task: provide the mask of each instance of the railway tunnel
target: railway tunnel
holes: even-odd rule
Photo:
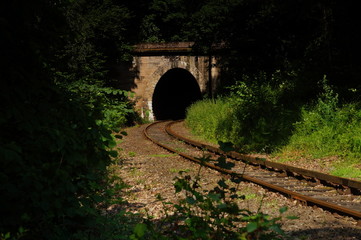
[[[198,84],[195,78],[191,73],[184,69],[179,68],[175,68],[166,72],[160,79],[156,85],[152,98],[152,108],[154,116],[156,120],[166,120],[171,119],[176,120],[185,118],[186,108],[196,101],[201,99],[201,92]]]

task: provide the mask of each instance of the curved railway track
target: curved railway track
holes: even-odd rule
[[[156,144],[168,150],[194,162],[201,164],[225,174],[231,175],[235,177],[239,177],[246,181],[252,182],[262,186],[270,190],[278,192],[297,200],[304,204],[315,206],[343,215],[350,216],[358,220],[358,225],[361,225],[361,182],[329,175],[313,171],[298,168],[283,164],[266,161],[261,159],[233,152],[226,153],[217,148],[188,139],[174,132],[171,127],[176,122],[172,121],[166,121],[152,123],[145,128],[144,133],[147,138]],[[216,165],[216,160],[220,154],[227,156],[226,161],[232,162],[236,165],[230,170],[222,168]],[[208,162],[201,162],[199,158],[206,155],[210,159],[215,160]]]

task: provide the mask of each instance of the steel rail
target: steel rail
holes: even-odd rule
[[[309,205],[315,205],[328,210],[344,215],[350,216],[358,220],[358,224],[360,224],[361,218],[361,212],[350,209],[331,203],[304,195],[287,189],[267,182],[244,174],[241,174],[231,170],[221,168],[217,166],[201,160],[180,152],[173,148],[159,142],[150,136],[148,132],[149,128],[161,122],[155,122],[148,125],[144,130],[144,134],[149,140],[158,145],[169,151],[176,153],[181,156],[194,162],[210,168],[220,172],[226,174],[251,182],[255,183],[268,189],[273,191],[278,192],[286,196],[299,201],[305,203]],[[170,126],[172,122],[166,125]]]
[[[176,123],[183,120],[170,122],[166,127],[166,132],[172,136],[196,147],[202,148],[212,152],[225,155],[232,158],[244,161],[267,168],[269,168],[290,173],[295,173],[302,176],[312,178],[329,183],[338,185],[345,189],[349,188],[355,191],[361,192],[361,181],[358,181],[350,179],[334,176],[310,170],[296,167],[285,164],[274,162],[244,154],[241,154],[233,151],[229,152],[224,152],[218,148],[192,140],[183,136],[178,134],[171,129],[171,126]]]

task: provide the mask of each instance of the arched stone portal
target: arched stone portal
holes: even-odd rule
[[[155,120],[175,119],[173,120],[185,118],[186,108],[194,102],[201,99],[201,91],[197,82],[195,78],[191,73],[184,69],[179,68],[175,68],[168,71],[161,77],[156,85],[152,98],[152,108]]]
[[[198,98],[200,93],[212,96],[217,88],[219,81],[219,70],[216,62],[216,58],[212,56],[194,55],[192,51],[192,47],[193,43],[187,42],[179,42],[177,43],[141,44],[136,45],[133,54],[133,60],[131,64],[119,66],[119,77],[122,83],[122,89],[129,90],[134,93],[132,99],[135,103],[135,107],[142,117],[149,120],[171,118],[178,118],[182,117],[185,106],[194,100],[193,97]],[[170,102],[170,98],[174,104],[172,108],[168,108],[163,101]],[[176,109],[184,109],[180,112],[172,113]],[[177,102],[178,99],[185,98],[184,102]],[[127,69],[128,65],[128,73],[120,69]],[[166,115],[164,112],[170,112]]]

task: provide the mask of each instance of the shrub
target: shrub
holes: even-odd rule
[[[1,87],[1,103],[12,107],[6,108],[1,108],[0,117],[0,182],[0,190],[2,194],[0,201],[0,233],[17,232],[20,226],[28,230],[27,237],[52,239],[61,238],[68,239],[67,235],[74,230],[84,227],[89,216],[93,214],[93,206],[97,202],[95,197],[100,190],[100,185],[106,173],[106,167],[110,162],[109,154],[115,155],[107,150],[115,144],[109,130],[95,123],[90,110],[82,105],[76,96],[62,92],[48,81],[33,81],[27,78],[27,81],[17,81],[16,84],[9,81]]]
[[[230,87],[231,92],[230,96],[221,98],[214,101],[205,100],[190,107],[187,113],[186,123],[194,132],[214,141],[216,140],[234,143],[239,150],[246,151],[257,151],[270,152],[287,141],[293,127],[292,123],[298,119],[298,108],[295,102],[290,101],[293,89],[292,85],[286,81],[279,80],[278,72],[271,76],[278,79],[272,81],[273,85],[267,82],[267,77],[263,72],[255,76],[253,81],[247,76],[243,76],[244,81],[240,81]]]
[[[106,87],[104,83],[95,81],[88,83],[84,80],[78,80],[66,84],[62,83],[57,83],[65,89],[72,92],[82,99],[83,104],[90,108],[94,112],[94,116],[98,121],[100,123],[105,126],[105,127],[114,131],[118,131],[119,128],[131,124],[139,118],[136,113],[133,109],[133,103],[129,99],[131,93],[123,90],[116,89],[112,87]]]
[[[357,158],[361,157],[361,148],[360,141],[361,137],[360,133],[361,127],[361,110],[358,104],[354,103],[345,104],[341,105],[338,100],[338,96],[327,83],[325,79],[322,81],[324,91],[319,97],[316,103],[310,107],[304,107],[302,110],[301,120],[295,123],[295,130],[288,145],[283,150],[283,151],[295,149],[300,149],[314,157],[339,156],[353,158]]]

